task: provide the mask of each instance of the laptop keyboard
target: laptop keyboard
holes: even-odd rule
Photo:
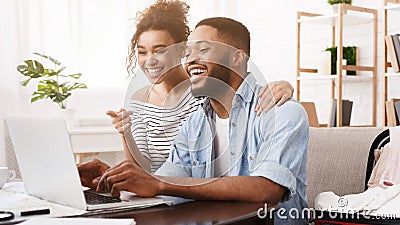
[[[86,202],[87,204],[94,205],[104,204],[111,203],[121,202],[121,199],[117,198],[118,197],[106,196],[102,195],[92,192],[85,191],[84,193]]]

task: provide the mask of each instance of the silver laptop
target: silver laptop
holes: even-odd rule
[[[66,123],[62,117],[16,115],[6,118],[8,127],[27,194],[53,202],[85,210],[91,210],[111,208],[125,208],[144,207],[166,203],[162,198],[144,198],[138,197],[132,194],[124,193],[120,199],[113,198],[95,193],[93,197],[93,192],[88,196],[85,195],[81,184],[77,167],[75,163]],[[94,199],[94,203],[90,202],[90,199]]]

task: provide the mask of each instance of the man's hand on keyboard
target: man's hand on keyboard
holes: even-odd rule
[[[135,163],[129,160],[126,160],[108,170],[107,170],[101,178],[98,184],[96,191],[101,192],[110,192],[113,196],[120,197],[120,191],[128,191],[136,194],[142,197],[153,197],[158,194],[159,188],[160,180],[150,174],[143,169]]]
[[[82,185],[86,187],[88,187],[92,189],[96,189],[98,183],[101,176],[111,167],[106,164],[96,159],[93,160],[79,165],[78,164],[78,169]]]

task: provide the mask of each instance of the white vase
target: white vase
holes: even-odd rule
[[[330,75],[331,73],[331,52],[329,51],[324,51],[320,53],[318,67],[318,75]]]
[[[339,9],[339,4],[333,4],[332,6],[332,10],[334,14],[337,14],[339,10],[338,7]],[[347,14],[347,9],[343,9],[343,14]]]

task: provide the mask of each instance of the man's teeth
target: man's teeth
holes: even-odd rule
[[[163,69],[162,68],[158,68],[152,69],[148,68],[147,70],[149,73],[153,73],[154,74],[159,72]]]
[[[191,71],[190,69],[190,74],[193,75],[199,75],[204,73],[208,71],[205,69],[192,69]]]

